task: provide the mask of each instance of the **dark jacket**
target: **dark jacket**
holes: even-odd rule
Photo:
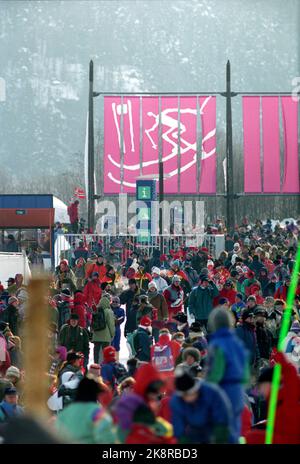
[[[193,289],[189,297],[189,309],[190,313],[194,315],[196,320],[207,320],[211,311],[213,308],[213,299],[219,295],[219,292],[215,284],[212,281],[209,286],[204,289],[199,286]]]
[[[141,295],[146,293],[142,290],[139,290],[139,289],[135,292],[134,292],[130,289],[129,289],[122,292],[119,297],[120,297],[120,303],[121,305],[125,304],[126,306],[126,318],[128,314],[133,302],[133,300],[136,295]]]
[[[8,305],[5,311],[6,315],[6,322],[8,322],[13,335],[18,335],[19,323],[19,319],[18,308],[12,305]]]
[[[59,335],[59,344],[66,347],[67,351],[74,350],[75,352],[79,352],[83,353],[86,358],[89,354],[89,339],[87,331],[83,328],[79,326],[73,327],[67,324],[65,324],[61,329]]]
[[[271,331],[265,327],[258,325],[256,325],[256,335],[258,348],[260,356],[260,358],[269,359],[270,357],[271,352],[273,343],[273,339]]]
[[[125,324],[124,333],[125,337],[126,337],[128,333],[133,333],[137,328],[137,313],[139,305],[132,305],[132,306],[127,315],[126,323]]]
[[[255,330],[254,326],[253,328],[250,324],[244,322],[243,324],[239,325],[236,329],[236,335],[243,341],[245,346],[249,353],[249,361],[252,366],[259,358],[259,354],[256,336]]]
[[[148,331],[140,327],[138,327],[136,334],[134,338],[134,347],[136,351],[136,355],[135,357],[140,361],[146,362],[150,362],[151,358],[151,352],[152,338]]]

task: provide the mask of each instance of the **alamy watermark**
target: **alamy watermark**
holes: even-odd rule
[[[135,235],[148,234],[153,236],[158,235],[161,231],[163,235],[167,235],[174,234],[179,236],[184,235],[191,235],[195,234],[200,235],[204,233],[204,201],[180,201],[178,200],[170,202],[165,200],[161,202],[157,201],[152,201],[146,202],[139,200],[128,201],[127,194],[119,194],[116,201],[104,200],[97,202],[96,207],[96,212],[99,216],[96,226],[97,233],[103,235],[113,235],[126,234]]]

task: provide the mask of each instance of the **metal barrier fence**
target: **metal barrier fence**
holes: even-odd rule
[[[115,236],[91,234],[62,234],[57,236],[55,243],[55,266],[62,257],[71,259],[74,252],[82,241],[90,253],[99,253],[108,254],[111,246],[115,247],[117,257],[119,262],[123,261],[122,257],[125,249],[136,250],[142,251],[145,254],[152,256],[154,249],[162,250],[163,254],[168,254],[171,250],[175,250],[181,247],[191,248],[194,247],[206,247],[209,253],[213,258],[217,258],[221,252],[225,249],[225,239],[224,235],[211,235],[207,234],[197,235],[167,236],[163,235],[151,236],[147,243],[141,242],[139,237],[134,235],[119,235]]]

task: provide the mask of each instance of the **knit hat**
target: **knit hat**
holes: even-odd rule
[[[173,320],[174,319],[178,322],[182,324],[185,324],[187,321],[187,315],[185,313],[181,312],[180,311],[177,315],[173,316]]]
[[[201,274],[199,278],[199,282],[202,283],[206,281],[209,281],[208,276],[204,274]]]
[[[192,332],[200,332],[198,333],[202,332],[201,324],[198,322],[193,322],[190,326],[190,331]]]
[[[219,297],[218,304],[220,305],[229,304],[229,300],[227,298],[223,297],[221,297],[220,299]]]
[[[116,361],[116,349],[112,346],[108,346],[103,349],[103,357],[104,361],[108,363],[111,362]]]
[[[76,360],[80,359],[83,357],[79,354],[74,352],[69,352],[67,355],[67,363],[69,363]]]
[[[266,319],[268,314],[265,308],[261,306],[259,306],[255,309],[254,314],[256,316],[261,315],[265,317]]]
[[[145,316],[143,316],[140,321],[140,327],[146,328],[151,326],[151,319],[149,317]]]
[[[292,324],[290,330],[291,331],[298,334],[299,332],[300,334],[300,325],[299,321],[295,320]]]
[[[226,328],[228,329],[234,327],[234,318],[231,312],[226,309],[222,308],[217,308],[213,309],[209,316],[208,323],[208,327],[211,332],[215,332],[219,330],[219,329]]]
[[[242,313],[242,320],[244,321],[249,317],[254,315],[253,310],[249,308],[246,308]]]
[[[10,366],[7,370],[5,375],[8,379],[10,377],[14,377],[18,379],[22,378],[21,377],[21,374],[19,369],[18,368],[14,366]]]
[[[186,395],[187,394],[191,394],[198,391],[199,386],[199,382],[190,375],[186,370],[180,368],[175,370],[175,387],[177,395],[182,396]]]
[[[66,361],[67,357],[67,348],[64,346],[57,346],[56,351],[55,349],[56,353],[59,353],[60,357],[60,358],[62,361]]]
[[[151,270],[152,275],[153,274],[157,274],[160,275],[160,269],[157,267],[153,267]]]
[[[149,282],[148,287],[148,289],[153,288],[155,288],[157,291],[157,286],[155,282],[154,281],[150,281],[152,282]]]
[[[12,387],[8,387],[6,388],[5,388],[4,392],[4,396],[7,395],[16,395],[18,394],[16,388]]]
[[[100,377],[101,373],[101,368],[99,364],[91,364],[88,370],[88,375],[95,377]]]
[[[241,300],[243,300],[243,296],[242,293],[237,293],[236,296],[238,298]]]
[[[180,265],[180,261],[177,259],[172,262],[172,266],[177,266],[179,269]]]
[[[172,283],[179,282],[181,282],[181,280],[180,276],[176,275],[174,275],[172,279]]]
[[[79,320],[79,315],[75,313],[72,313],[70,316],[70,320]]]

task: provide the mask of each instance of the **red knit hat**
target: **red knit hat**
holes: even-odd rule
[[[149,317],[145,316],[143,316],[140,321],[140,326],[147,327],[151,326],[151,319]]]
[[[108,362],[107,363],[111,362],[116,361],[116,351],[114,347],[112,346],[108,346],[103,349],[103,356],[104,362]]]
[[[136,372],[134,376],[136,382],[134,386],[134,392],[140,396],[144,397],[147,389],[151,383],[156,382],[161,382],[162,380],[161,375],[155,367],[149,363],[140,366]]]

